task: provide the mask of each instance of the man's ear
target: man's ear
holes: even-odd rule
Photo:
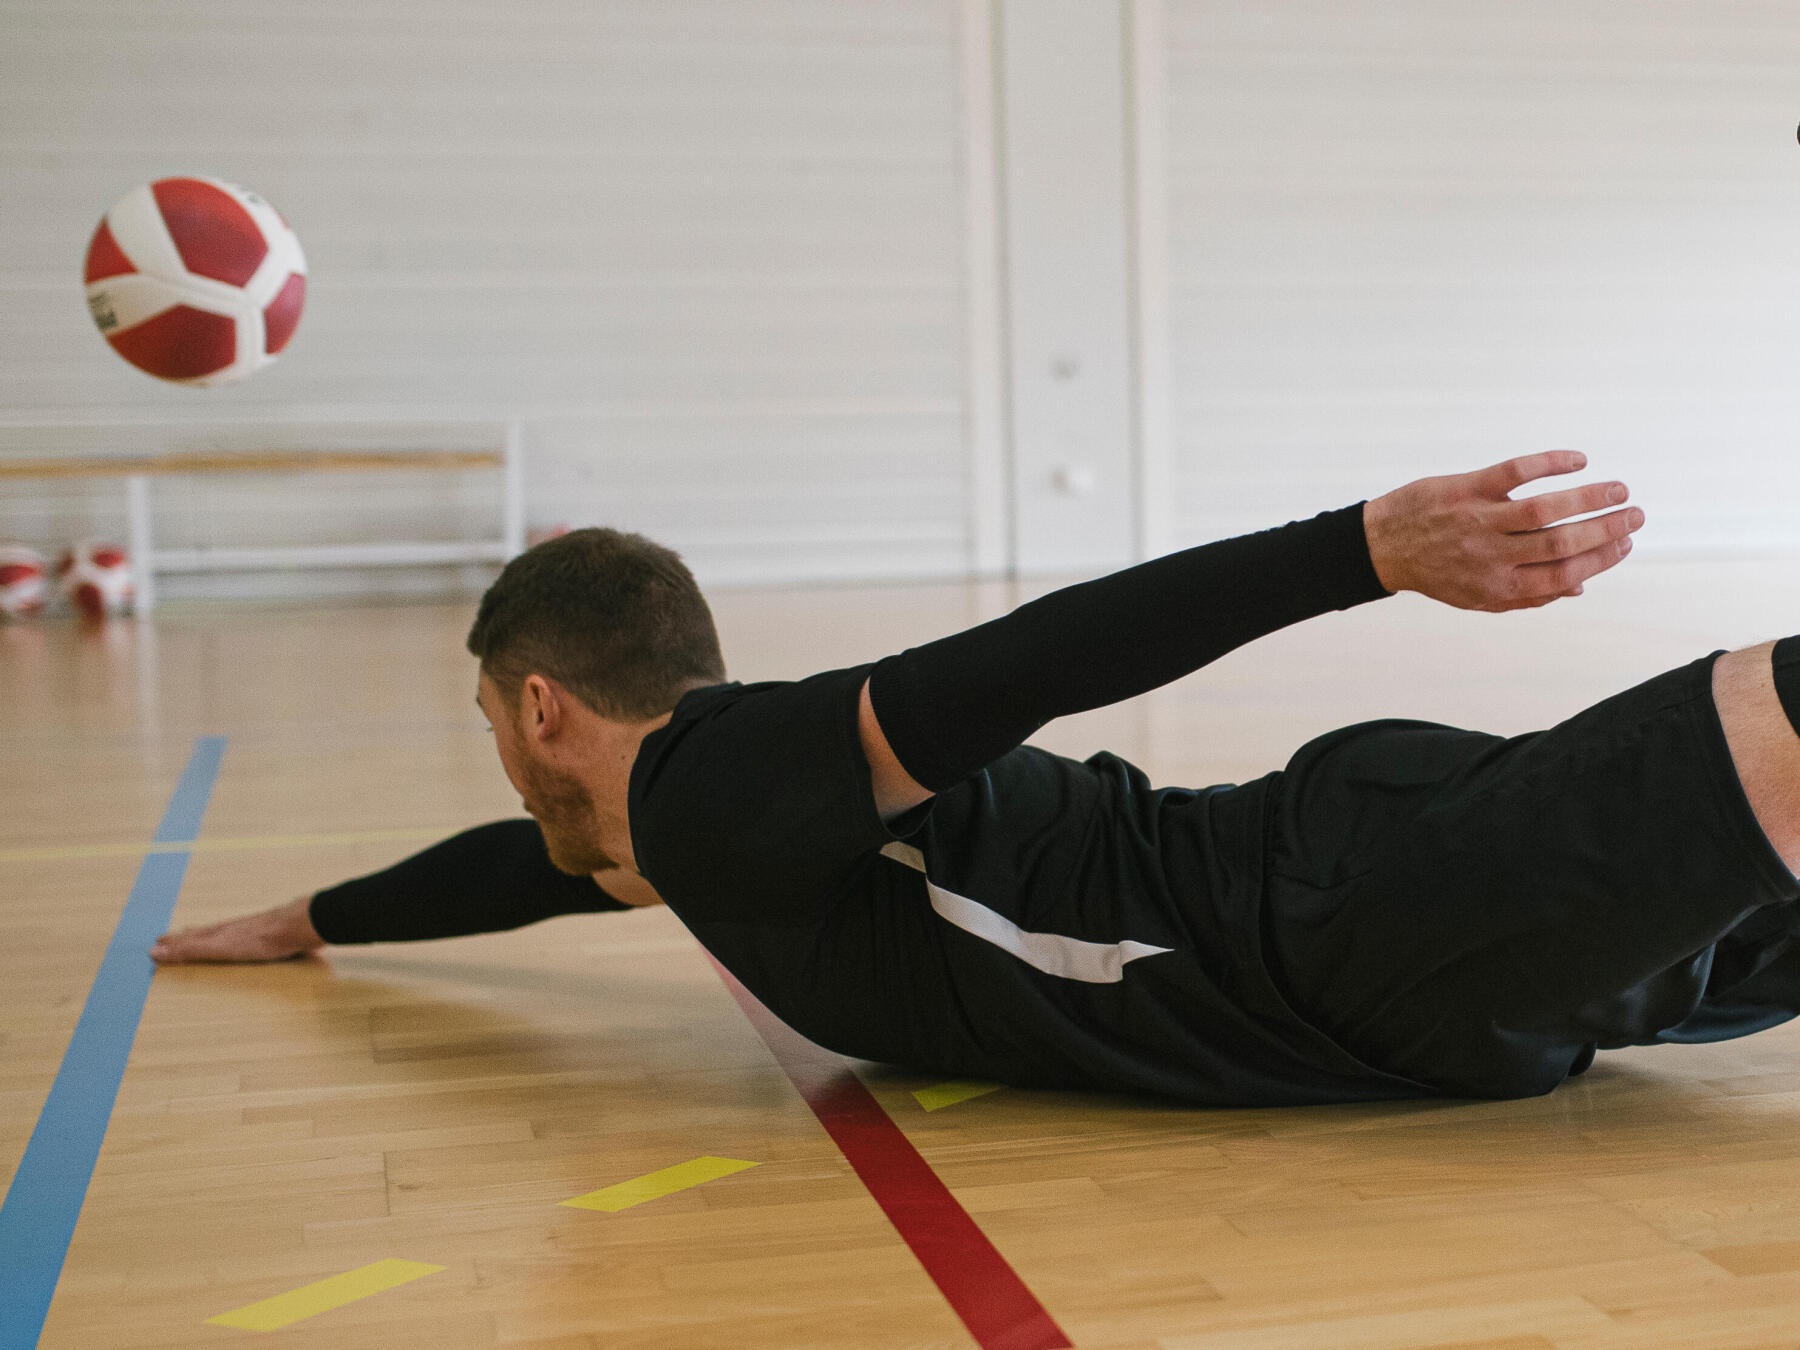
[[[522,727],[527,734],[541,740],[553,737],[559,733],[566,711],[563,706],[561,689],[543,677],[535,674],[526,677],[521,688],[520,701]]]

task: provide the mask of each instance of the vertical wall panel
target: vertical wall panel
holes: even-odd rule
[[[532,524],[609,522],[647,531],[684,551],[707,580],[962,574],[971,564],[965,377],[964,186],[956,3],[907,0],[524,0],[516,5],[144,0],[130,4],[9,3],[0,20],[0,453],[33,454],[96,423],[140,427],[144,448],[204,442],[208,422],[523,421]],[[135,182],[189,171],[248,183],[277,204],[301,235],[313,274],[306,318],[283,360],[244,384],[207,392],[158,385],[118,361],[90,328],[80,294],[79,261],[100,212]],[[0,494],[0,532],[52,545],[77,528],[110,526],[115,496],[10,488]],[[420,487],[411,507],[397,489],[395,527],[423,535],[454,524],[466,486]],[[335,497],[321,484],[314,499],[289,494],[258,521],[274,542],[306,542],[308,516],[330,517]]]
[[[1128,562],[1136,548],[1133,440],[1124,28],[1121,5],[1090,0],[1012,0],[1000,9],[1004,207],[1012,446],[1012,483],[1016,563],[1026,573],[1103,569]]]
[[[1800,546],[1800,458],[1792,450],[1800,418],[1800,149],[1795,143],[1800,24],[1786,0],[1671,0],[1651,6],[1619,0],[1385,0],[1369,3],[1168,0],[1168,157],[1177,533],[1183,542],[1256,527],[1384,490],[1410,478],[1566,445],[1588,452],[1594,475],[1624,476],[1651,514],[1645,546],[1696,549]]]

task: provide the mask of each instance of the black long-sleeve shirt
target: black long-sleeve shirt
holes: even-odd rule
[[[1258,534],[1199,547],[1047,596],[1002,618],[877,663],[790,682],[712,686],[684,696],[667,726],[645,737],[631,774],[628,808],[638,868],[711,953],[798,1031],[847,1054],[997,1081],[1150,1090],[1221,1104],[1278,1104],[1420,1095],[1425,1089],[1359,1063],[1289,1008],[1262,957],[1259,914],[1269,779],[1202,789],[1152,788],[1138,769],[1107,753],[1079,763],[1019,744],[1046,721],[1156,688],[1269,631],[1386,595],[1369,558],[1358,505]],[[514,927],[551,914],[621,908],[588,879],[562,876],[522,820],[472,830],[378,875],[319,893],[312,921],[327,942],[394,940]],[[856,722],[863,682],[900,763],[937,796],[888,826],[877,815]]]
[[[871,669],[871,703],[899,761],[921,785],[941,791],[999,758],[1053,719],[1107,705],[1166,684],[1267,633],[1328,611],[1387,596],[1372,565],[1358,504],[1286,526],[1200,546],[1051,593],[993,621],[887,658]],[[626,909],[586,876],[568,876],[553,867],[535,823],[521,819],[494,823],[459,834],[388,869],[320,891],[310,907],[314,928],[331,944],[440,938],[515,928],[560,914]]]

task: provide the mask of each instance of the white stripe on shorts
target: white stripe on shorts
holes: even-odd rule
[[[1004,950],[1038,970],[1049,975],[1091,983],[1114,983],[1122,980],[1125,965],[1134,960],[1175,950],[1130,940],[1109,944],[1096,943],[1056,934],[1026,931],[986,906],[936,885],[926,876],[926,884],[933,910],[949,923]],[[917,847],[894,841],[881,850],[882,855],[924,874],[924,857]]]

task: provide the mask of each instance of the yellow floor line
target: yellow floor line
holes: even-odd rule
[[[247,1330],[264,1331],[274,1330],[438,1272],[447,1267],[399,1259],[387,1259],[209,1318],[206,1323]]]
[[[711,1156],[704,1156],[561,1202],[563,1206],[610,1212],[616,1212],[759,1165],[754,1162]]]
[[[999,1090],[1002,1085],[984,1082],[964,1081],[942,1083],[916,1091],[912,1094],[922,1108],[928,1111],[934,1111]]]
[[[417,828],[328,833],[276,835],[203,839],[188,843],[124,843],[54,846],[0,850],[0,863],[74,860],[125,856],[138,857],[154,853],[187,852],[223,852],[302,847],[322,847],[361,843],[405,843],[442,839],[455,832],[454,826],[428,829]]]

